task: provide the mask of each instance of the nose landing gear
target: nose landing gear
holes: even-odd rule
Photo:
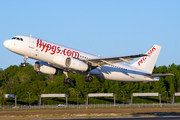
[[[26,61],[28,58],[29,57],[24,55],[24,63],[21,63],[21,67],[25,67],[26,65],[25,66]]]

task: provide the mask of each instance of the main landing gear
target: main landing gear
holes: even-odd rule
[[[89,63],[88,73],[88,74],[85,78],[86,83],[87,82],[91,82],[93,79],[93,77],[89,75],[91,74],[89,72],[90,72],[92,68],[90,64]]]
[[[88,74],[85,78],[86,83],[87,82],[91,82],[93,79],[93,77],[89,75]]]
[[[63,71],[63,72],[66,76],[67,77],[63,80],[64,84],[70,84],[71,83],[71,79],[69,78],[68,77],[68,71]]]
[[[26,61],[28,58],[29,57],[24,55],[24,63],[21,63],[21,67],[25,67],[26,65],[25,66]]]
[[[68,71],[63,71],[63,72],[66,76],[67,77],[63,80],[64,84],[70,84],[71,82],[71,80],[68,76]],[[85,78],[86,83],[87,82],[91,82],[93,79],[93,77],[88,74]]]

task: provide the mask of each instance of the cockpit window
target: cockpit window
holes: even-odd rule
[[[23,39],[18,37],[14,37],[11,39],[15,39],[18,40],[23,41]]]
[[[14,39],[16,39],[16,37],[11,38]]]

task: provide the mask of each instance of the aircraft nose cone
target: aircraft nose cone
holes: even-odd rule
[[[7,41],[4,41],[3,45],[7,48],[8,44]]]
[[[3,45],[8,49],[10,47],[9,40],[5,40],[7,41],[4,41]]]

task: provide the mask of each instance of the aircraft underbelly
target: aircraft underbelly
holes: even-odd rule
[[[112,72],[108,74],[104,73],[103,74],[105,78],[105,79],[117,81],[134,81],[135,80],[135,76],[136,75],[132,74],[127,75],[126,73],[116,72]]]
[[[120,81],[131,82],[139,82],[154,81],[158,81],[158,79],[155,79],[143,76],[144,75],[140,75],[131,73],[126,74],[128,73],[118,72],[104,73],[102,71],[102,73],[104,77],[104,79],[116,81]]]

